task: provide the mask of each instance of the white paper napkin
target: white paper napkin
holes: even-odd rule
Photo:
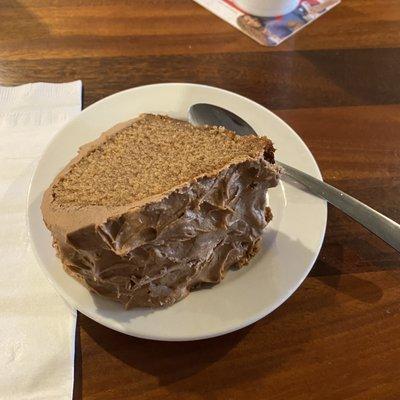
[[[0,287],[0,399],[25,400],[72,399],[76,314],[57,294],[40,269],[32,252],[28,238],[26,216],[26,206],[28,187],[35,165],[48,142],[64,123],[81,111],[81,81],[62,84],[40,83],[28,84],[16,87],[0,87]]]

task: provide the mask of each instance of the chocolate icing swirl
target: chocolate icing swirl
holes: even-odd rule
[[[120,302],[127,308],[142,306],[156,307],[170,305],[188,295],[191,289],[204,282],[216,283],[221,281],[229,268],[246,264],[256,250],[258,242],[266,225],[266,196],[267,189],[277,185],[279,170],[262,157],[260,160],[250,160],[232,165],[213,177],[203,177],[182,188],[177,189],[160,200],[118,213],[99,222],[89,224],[68,231],[51,226],[55,246],[66,271],[94,292]]]

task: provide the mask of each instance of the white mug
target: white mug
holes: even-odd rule
[[[252,15],[266,17],[270,17],[282,15],[289,13],[295,9],[299,5],[299,0],[234,0],[234,3],[241,9],[247,13]]]

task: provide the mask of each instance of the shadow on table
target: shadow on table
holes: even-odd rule
[[[82,400],[82,353],[81,349],[80,330],[80,325],[81,313],[77,312],[78,315],[75,336],[75,346],[74,369],[74,374],[73,393],[73,397],[72,395],[73,400]]]
[[[208,368],[229,353],[250,331],[253,327],[248,327],[236,332],[220,337],[204,340],[188,342],[165,342],[141,339],[133,337],[111,330],[80,314],[78,323],[81,329],[93,339],[97,344],[111,355],[134,369],[147,373],[158,378],[158,387],[168,386],[173,391],[180,391],[180,382]],[[77,333],[75,361],[75,378],[73,400],[82,400],[82,381],[83,377],[81,344],[79,335]],[[194,386],[193,391],[198,391]],[[187,389],[185,384],[183,391]]]
[[[374,283],[354,274],[345,274],[345,279],[342,279],[343,275],[340,270],[327,264],[320,260],[317,267],[323,269],[325,275],[315,276],[323,284],[335,289],[335,290],[361,302],[372,304],[377,302],[383,297],[383,290]]]
[[[332,85],[331,89],[326,91],[326,97],[320,99],[320,106],[335,104],[341,106],[381,104],[397,104],[400,100],[400,96],[397,86],[392,83],[399,81],[400,73],[397,67],[400,57],[399,52],[389,49],[379,48],[381,49],[353,49],[310,51],[306,51],[298,53],[315,69],[315,74],[324,80],[326,86]]]

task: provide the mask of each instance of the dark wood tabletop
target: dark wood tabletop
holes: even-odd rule
[[[13,85],[36,81],[61,82],[80,79],[84,82],[84,107],[112,93],[139,85],[160,82],[195,82],[218,86],[244,95],[271,109],[294,128],[314,153],[325,180],[400,222],[400,0],[347,0],[277,48],[264,48],[190,0],[68,0],[0,0],[0,84]],[[398,400],[400,396],[400,257],[395,251],[336,209],[330,207],[326,237],[319,257],[310,275],[290,299],[274,312],[253,325],[222,337],[195,342],[173,343],[142,340],[114,332],[81,315],[78,319],[74,399],[170,399],[369,400]]]

